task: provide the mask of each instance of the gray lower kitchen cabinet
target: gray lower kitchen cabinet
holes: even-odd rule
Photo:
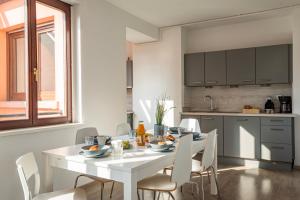
[[[205,86],[211,86],[226,85],[226,55],[225,51],[219,51],[215,52],[209,52],[205,53]]]
[[[260,121],[259,117],[245,117],[225,116],[224,119],[224,156],[243,158],[254,159],[260,159]]]
[[[292,149],[292,145],[284,144],[282,144],[266,143],[265,142],[261,144],[261,159],[264,160],[272,161],[287,162],[292,162],[293,156]]]
[[[292,127],[290,126],[261,126],[261,142],[278,143],[288,144],[292,144]]]
[[[261,124],[265,126],[291,126],[292,124],[292,118],[284,117],[262,117],[261,120]]]
[[[293,133],[293,118],[282,118],[262,117],[261,120],[261,159],[270,161],[274,161],[287,162],[292,163],[293,161]]]
[[[260,47],[256,48],[256,84],[268,84],[285,83],[289,83],[289,48],[287,44],[283,45],[276,45],[272,46]]]
[[[128,59],[126,64],[127,66],[127,88],[132,88],[133,86],[133,61]]]
[[[223,117],[221,116],[201,116],[200,121],[201,126],[200,124],[201,130],[202,132],[207,133],[215,129],[217,129],[217,135],[218,133],[217,142],[217,152],[219,156],[223,156]]]
[[[188,86],[204,86],[204,53],[194,53],[190,54],[185,54],[184,59],[184,77],[185,85]]]
[[[226,52],[227,58],[227,85],[246,85],[255,84],[255,48],[248,48],[246,49],[240,49],[230,50]]]

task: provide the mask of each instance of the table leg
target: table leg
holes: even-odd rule
[[[211,172],[210,181],[211,185],[210,183],[211,187],[211,194],[213,195],[217,195],[218,191],[217,192],[217,187],[216,183],[215,178],[217,179],[217,168],[218,170],[217,165],[217,144],[215,149],[214,156],[213,166],[215,170],[216,173],[214,174],[212,170]]]
[[[124,184],[124,200],[137,200],[137,183],[136,179],[134,175],[129,176],[126,182],[122,183]]]
[[[45,155],[44,158],[44,165],[45,169],[44,180],[44,188],[45,192],[52,192],[53,190],[53,168],[50,164],[50,157],[47,155]]]

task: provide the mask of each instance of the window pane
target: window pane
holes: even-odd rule
[[[25,10],[25,1],[21,0],[13,0],[9,1],[0,1],[0,73],[0,121],[4,121],[22,119],[29,119],[28,110],[28,68],[27,35],[27,31],[24,25],[26,21]]]
[[[65,15],[62,11],[41,3],[37,3],[37,51],[39,73],[38,82],[38,117],[43,118],[63,116],[66,116],[66,51],[66,38]]]

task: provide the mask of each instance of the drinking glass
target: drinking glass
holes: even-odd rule
[[[103,146],[106,144],[107,136],[97,136],[98,145]]]
[[[94,145],[94,136],[85,136],[85,145]]]
[[[134,138],[136,136],[136,132],[133,128],[133,130],[130,130],[129,133],[129,138]]]
[[[122,156],[123,154],[123,145],[122,140],[115,140],[111,142],[112,148],[112,152],[113,156]]]

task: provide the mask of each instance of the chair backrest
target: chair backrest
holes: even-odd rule
[[[118,124],[116,130],[116,134],[119,135],[128,135],[130,133],[131,129],[130,125],[127,123],[120,123],[122,124]]]
[[[182,119],[180,125],[180,127],[184,128],[188,131],[201,133],[200,125],[197,119],[189,118],[185,118],[187,119]]]
[[[191,133],[180,138],[179,143],[176,148],[176,152],[175,161],[173,166],[172,177],[171,176],[172,181],[176,182],[178,187],[190,181],[190,176],[192,168],[192,145],[193,137]]]
[[[81,144],[85,143],[85,137],[88,136],[98,136],[98,132],[96,128],[94,127],[86,127],[88,128],[84,128],[77,130],[76,137],[75,145],[76,144]]]
[[[20,178],[24,194],[25,200],[30,200],[35,197],[39,193],[40,187],[40,177],[37,164],[33,153],[28,153],[18,158],[16,162],[17,168],[18,173]],[[28,181],[33,175],[34,177],[34,186],[33,190],[30,189]]]
[[[212,166],[215,157],[215,153],[217,142],[217,131],[216,129],[208,133],[207,139],[203,155],[202,162],[203,170],[205,170]]]

